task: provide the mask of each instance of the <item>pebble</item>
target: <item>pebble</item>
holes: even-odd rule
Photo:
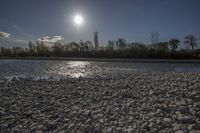
[[[190,124],[196,123],[195,122],[195,120],[190,116],[186,116],[182,117],[180,117],[177,119],[181,122],[179,123]]]
[[[192,91],[191,94],[191,96],[195,96],[198,95],[198,91]]]
[[[93,129],[93,127],[88,125],[87,124],[84,128],[84,132],[87,133],[92,133]]]
[[[177,131],[181,129],[182,129],[182,128],[181,124],[175,124],[173,128],[173,131]]]
[[[196,116],[200,118],[200,111],[198,111],[197,113],[196,111]]]
[[[35,133],[43,133],[43,131],[41,130],[36,130]]]
[[[149,128],[147,123],[143,123],[141,127],[143,128],[141,129],[148,129]]]
[[[184,113],[189,113],[189,107],[185,106],[180,106],[178,109],[179,112]]]
[[[177,130],[179,131],[175,131],[174,133],[186,133],[182,130]]]
[[[0,116],[4,115],[6,113],[4,111],[0,110]]]
[[[191,124],[186,128],[190,131],[193,130],[195,125],[196,124]]]
[[[4,81],[2,80],[0,80],[0,84],[4,83]]]
[[[136,133],[136,130],[133,128],[128,128],[127,131],[127,133]]]
[[[94,132],[99,133],[103,132],[114,133],[118,133],[125,132],[129,133],[146,132],[156,132],[169,133],[173,132],[180,133],[186,133],[191,132],[198,133],[200,130],[199,120],[200,122],[200,104],[198,100],[199,91],[198,87],[190,87],[191,90],[187,90],[181,82],[179,83],[180,80],[185,79],[199,79],[200,74],[182,73],[170,73],[172,72],[162,73],[158,72],[146,73],[130,72],[121,74],[117,73],[108,74],[106,71],[104,77],[82,78],[75,79],[71,78],[60,81],[34,81],[30,80],[14,81],[6,87],[8,91],[2,88],[3,84],[0,84],[1,103],[0,112],[1,121],[0,128],[8,132],[46,132],[58,132],[62,133],[67,132]],[[194,95],[194,99],[190,97]]]
[[[101,123],[104,123],[104,120],[103,119],[99,119],[100,124]]]
[[[164,118],[162,122],[162,126],[166,127],[170,127],[172,122],[172,119],[170,118]]]
[[[73,123],[69,125],[68,128],[69,129],[73,129],[75,125]]]

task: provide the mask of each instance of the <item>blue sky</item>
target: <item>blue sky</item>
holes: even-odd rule
[[[13,37],[20,39],[31,40],[35,40],[44,36],[62,36],[67,42],[71,41],[86,40],[93,40],[93,32],[98,30],[101,44],[105,44],[109,40],[115,40],[120,37],[124,38],[128,41],[134,41],[148,43],[150,42],[150,32],[157,31],[160,35],[161,40],[165,41],[171,38],[179,38],[181,41],[187,34],[193,34],[198,38],[200,38],[200,0],[0,0],[0,31],[9,33]],[[72,20],[74,15],[78,13],[83,15],[85,21],[78,31],[74,25]]]

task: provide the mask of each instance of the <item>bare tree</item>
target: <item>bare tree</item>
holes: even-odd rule
[[[195,47],[197,46],[197,41],[196,43],[197,39],[194,35],[189,35],[185,37],[185,39],[184,43],[187,44],[192,48],[194,54],[195,51]]]
[[[151,41],[152,45],[154,45],[158,44],[160,40],[159,37],[160,36],[158,32],[152,32],[151,35]]]

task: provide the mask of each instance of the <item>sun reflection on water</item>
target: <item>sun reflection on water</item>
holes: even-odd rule
[[[60,63],[56,65],[51,66],[49,72],[48,70],[48,74],[54,74],[59,75],[64,77],[68,76],[74,78],[85,77],[91,74],[90,70],[88,69],[87,68],[92,64],[86,61],[70,61],[66,63]]]

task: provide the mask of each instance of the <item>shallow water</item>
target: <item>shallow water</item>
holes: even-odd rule
[[[1,75],[0,79],[7,78],[11,78],[16,77],[25,78],[44,79],[59,78],[57,79],[69,77],[72,78],[84,77],[99,76],[105,76],[105,74],[131,73],[136,71],[141,72],[200,72],[200,64],[184,64],[162,63],[130,63],[108,62],[100,62],[78,61],[57,61],[37,60],[0,60],[0,75]]]

